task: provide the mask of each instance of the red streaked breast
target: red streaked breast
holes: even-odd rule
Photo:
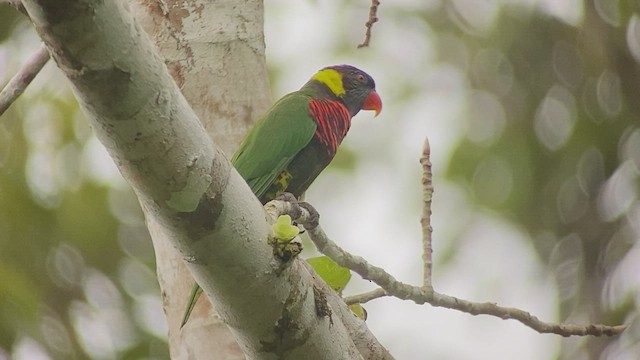
[[[337,101],[322,99],[321,100],[311,99],[309,108],[311,116],[317,124],[317,129],[314,135],[325,148],[329,157],[333,159],[338,147],[346,135],[350,127],[351,119],[348,109],[341,103]]]

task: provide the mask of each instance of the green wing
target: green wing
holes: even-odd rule
[[[270,187],[278,175],[284,170],[291,161],[311,140],[316,130],[316,125],[309,112],[310,97],[299,92],[295,92],[285,96],[276,103],[256,124],[245,138],[231,161],[239,173],[247,182],[254,193],[258,198],[262,197]]]
[[[284,170],[291,161],[312,139],[316,129],[316,125],[309,112],[310,97],[298,92],[294,92],[280,99],[256,124],[245,138],[231,161],[234,166],[247,182],[254,193],[258,198],[262,197],[279,174]],[[183,317],[181,328],[185,325],[202,291],[197,282],[194,286]]]

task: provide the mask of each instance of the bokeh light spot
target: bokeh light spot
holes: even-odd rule
[[[157,280],[154,273],[150,269],[140,262],[130,258],[126,258],[121,261],[119,268],[119,282],[127,293],[133,298],[151,294],[157,294],[159,291],[157,284]]]
[[[582,276],[583,258],[583,250],[582,239],[576,234],[570,234],[557,242],[550,255],[549,264],[555,275],[558,286],[559,296],[561,300],[567,300],[573,297],[580,287],[583,280]]]
[[[578,164],[577,174],[576,174],[579,185],[582,191],[590,196],[596,194],[605,178],[604,156],[600,150],[594,147],[590,147],[583,152],[579,159]]]
[[[81,283],[84,272],[84,260],[81,253],[74,247],[65,243],[61,243],[61,244],[51,249],[47,257],[46,264],[49,276],[56,285],[65,288],[70,288],[78,285]]]
[[[468,119],[467,136],[470,140],[479,144],[483,144],[488,145],[495,141],[503,132],[506,120],[505,112],[498,98],[494,95],[485,91],[475,91],[471,93],[468,103],[468,114],[466,118]]]
[[[626,38],[627,45],[629,49],[631,54],[637,62],[640,62],[640,18],[637,14],[633,14],[629,20],[627,25]]]
[[[168,327],[166,323],[166,319],[163,312],[162,303],[159,296],[148,294],[136,299],[134,305],[134,313],[137,321],[143,330],[159,338],[165,338],[168,331]]]
[[[137,334],[133,327],[128,315],[124,313],[121,309],[113,308],[102,308],[90,306],[85,303],[76,301],[71,304],[69,308],[70,317],[78,340],[83,349],[94,359],[116,359],[118,353],[127,349],[135,344],[137,340]]]
[[[634,128],[622,137],[621,142],[621,158],[624,160],[628,160],[632,162],[635,166],[636,170],[640,172],[640,128]]]
[[[615,220],[626,212],[637,198],[638,194],[638,188],[637,181],[639,174],[634,164],[630,161],[626,161],[620,165],[609,179],[605,183],[599,196],[598,203],[599,213],[603,220],[608,221]]]
[[[498,49],[489,48],[481,50],[474,56],[472,66],[472,72],[473,78],[477,81],[479,85],[492,91],[499,96],[504,96],[508,94],[514,83],[514,73],[513,66],[509,59]]]
[[[472,34],[488,32],[495,23],[496,18],[502,5],[500,1],[487,1],[465,0],[454,0],[448,8],[452,22],[458,26],[462,30]]]
[[[540,142],[547,148],[553,151],[558,149],[564,145],[569,139],[573,131],[576,119],[576,105],[575,100],[572,94],[562,86],[556,85],[550,89],[538,108],[534,121],[534,130]]]
[[[610,25],[616,27],[620,26],[621,22],[621,16],[619,6],[619,0],[594,0],[594,7],[596,11],[600,18]]]
[[[68,357],[73,353],[73,350],[70,335],[62,322],[58,318],[47,315],[43,317],[40,327],[46,344],[58,354]]]
[[[111,279],[101,272],[92,269],[87,271],[87,274],[84,283],[84,291],[88,303],[97,308],[118,308],[122,307],[122,297],[118,289]]]
[[[38,342],[30,337],[21,337],[16,343],[11,359],[16,360],[48,360],[53,359],[47,352],[43,345]]]
[[[571,25],[576,26],[583,20],[584,12],[583,2],[580,0],[565,0],[561,1],[555,0],[542,0],[540,3],[540,8],[544,11]]]
[[[622,108],[622,99],[620,79],[616,73],[605,69],[599,77],[597,83],[596,92],[599,106],[607,117],[613,117],[619,114]]]

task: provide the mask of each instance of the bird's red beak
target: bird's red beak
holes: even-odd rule
[[[375,112],[375,116],[378,116],[382,109],[382,104],[381,99],[375,90],[371,90],[367,97],[365,99],[364,103],[362,107],[362,110],[374,110]]]

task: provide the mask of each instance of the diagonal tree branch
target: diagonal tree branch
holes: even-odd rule
[[[618,335],[626,329],[627,325],[610,326],[598,324],[582,325],[543,322],[528,312],[515,308],[503,307],[491,302],[480,303],[468,301],[426,289],[422,287],[413,286],[400,282],[381,268],[371,265],[361,257],[352,255],[342,249],[329,239],[320,226],[314,229],[308,230],[309,236],[320,252],[328,256],[341,266],[349,268],[359,274],[363,279],[373,281],[384,290],[360,295],[363,299],[380,297],[383,291],[390,296],[406,300],[411,300],[418,304],[428,303],[433,306],[457,310],[474,315],[490,315],[505,319],[511,319],[519,321],[525,325],[541,333],[551,333],[566,336],[580,335],[607,336],[613,336]],[[305,220],[297,220],[303,224]]]
[[[18,72],[7,84],[0,92],[0,117],[11,105],[23,92],[48,61],[50,57],[47,48],[44,44],[41,44],[37,51],[32,55]]]
[[[271,106],[272,97],[267,76],[264,36],[264,6],[262,0],[232,1],[215,2],[199,0],[185,2],[178,0],[135,0],[127,2],[134,17],[155,44],[172,77],[209,135],[225,154],[233,154],[256,118]],[[229,329],[206,296],[201,296],[187,325],[180,329],[181,321],[191,287],[195,281],[185,262],[170,241],[154,230],[155,224],[149,223],[155,255],[156,271],[163,299],[163,308],[168,325],[168,339],[171,359],[208,359],[212,354],[227,360],[244,360],[245,357]]]
[[[183,97],[153,45],[121,1],[79,0],[24,0],[25,7],[40,36],[47,45],[58,66],[70,81],[75,95],[92,124],[97,136],[107,149],[124,177],[133,188],[144,210],[147,222],[154,225],[152,236],[162,236],[178,250],[201,286],[235,336],[247,358],[314,359],[357,359],[362,358],[340,318],[329,313],[320,314],[313,280],[299,262],[283,263],[274,257],[267,240],[270,230],[265,220],[264,210],[247,185],[213,141],[208,137],[198,119]]]

